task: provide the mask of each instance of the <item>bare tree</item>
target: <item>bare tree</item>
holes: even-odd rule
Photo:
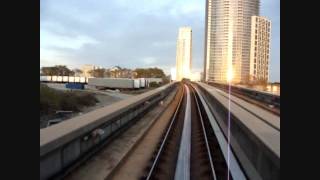
[[[79,69],[75,68],[74,70],[73,68],[74,75],[78,76],[79,75],[83,73],[83,71]]]
[[[105,69],[103,68],[99,69],[95,69],[90,71],[89,72],[91,76],[100,78],[104,77],[105,71]]]
[[[56,76],[67,76],[72,75],[75,73],[72,71],[64,65],[56,65],[58,66],[50,67],[43,67],[41,68],[43,75]]]

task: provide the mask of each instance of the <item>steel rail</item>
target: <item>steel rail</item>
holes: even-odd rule
[[[217,179],[213,163],[211,155],[211,153],[207,137],[207,135],[204,125],[202,115],[200,108],[199,103],[196,96],[195,90],[193,86],[191,86],[193,90],[192,92],[194,95],[194,96],[196,103],[197,108],[200,118],[200,120],[204,136],[206,146],[208,154],[209,161],[210,161],[211,172],[213,176],[214,180],[216,180]]]
[[[171,132],[172,127],[176,119],[176,115],[178,114],[179,108],[180,110],[182,100],[184,96],[185,90],[184,91],[184,86],[182,85],[183,90],[182,92],[182,96],[181,96],[176,110],[175,111],[170,124],[167,130],[165,135],[164,140],[163,140],[159,150],[154,161],[150,170],[146,179],[146,180],[150,180],[151,177],[158,162],[160,156],[164,148],[164,144],[165,145],[170,132]]]

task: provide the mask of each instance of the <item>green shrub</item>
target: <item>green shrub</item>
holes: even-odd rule
[[[95,105],[98,101],[92,94],[86,93],[85,94],[79,95],[77,101],[77,103],[83,106],[90,106]]]
[[[149,85],[149,87],[160,87],[161,84],[156,82],[150,82]]]
[[[94,96],[93,94],[81,92],[73,92],[75,91],[67,92],[60,91],[47,87],[46,85],[40,84],[40,115],[45,114],[51,114],[58,110],[68,110],[78,112],[82,107],[87,106],[91,106],[95,105],[98,101]]]

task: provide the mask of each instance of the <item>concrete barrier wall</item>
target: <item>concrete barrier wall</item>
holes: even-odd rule
[[[231,86],[232,90],[233,91],[243,95],[245,95],[252,98],[275,106],[275,107],[280,108],[280,96],[276,94],[274,94],[267,92],[260,91],[243,87],[235,86]],[[210,82],[209,84],[218,87],[226,89],[230,88],[228,84],[223,84]]]
[[[231,144],[232,148],[238,159],[241,165],[244,169],[249,179],[254,179],[273,180],[280,179],[280,157],[278,157],[267,147],[245,126],[231,113]],[[200,91],[212,112],[217,120],[219,125],[226,137],[227,133],[228,110],[213,96],[204,88],[200,85],[196,85]]]
[[[154,106],[162,99],[167,96],[174,87],[174,83],[172,83],[137,96],[132,97],[127,99],[88,113],[46,128],[40,130],[40,180],[49,179],[62,172],[80,159],[93,149],[106,142],[114,134],[125,127],[133,121],[136,120]]]

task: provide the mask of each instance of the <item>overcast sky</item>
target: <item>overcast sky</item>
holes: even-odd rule
[[[193,44],[193,54],[192,65],[193,71],[202,71],[203,67],[204,43],[205,9],[205,0],[40,0],[40,66],[65,65],[71,68],[80,67],[85,64],[92,64],[104,67],[110,67],[118,65],[122,67],[130,68],[143,67],[161,67],[168,75],[170,72],[170,68],[175,66],[176,48],[176,40],[178,32],[178,28],[182,26],[189,26],[192,28]],[[271,81],[280,81],[280,0],[261,0],[260,15],[265,16],[272,21],[271,57],[270,78]]]

